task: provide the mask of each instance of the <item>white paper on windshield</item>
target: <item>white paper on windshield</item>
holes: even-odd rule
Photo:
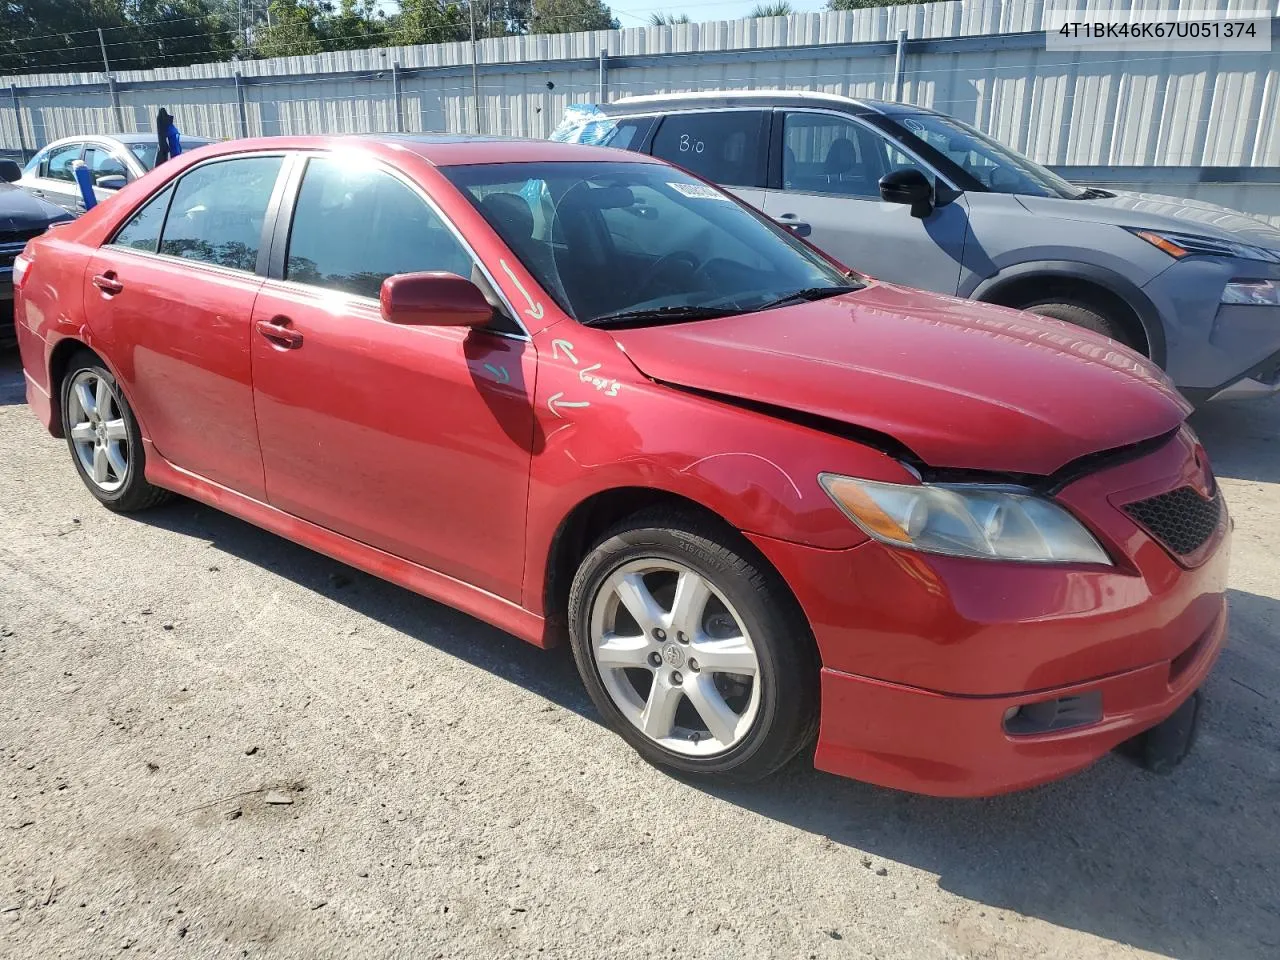
[[[703,184],[682,182],[667,182],[668,186],[685,197],[693,199],[707,199],[727,201],[728,197],[712,187]]]

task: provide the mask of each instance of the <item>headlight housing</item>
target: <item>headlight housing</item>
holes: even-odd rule
[[[820,484],[840,509],[867,534],[884,543],[903,548],[960,557],[1048,563],[1087,563],[1111,565],[1112,561],[1096,539],[1066,509],[1021,487],[973,484],[895,484],[824,473],[818,476]]]
[[[1173,232],[1129,228],[1132,233],[1176,259],[1194,255],[1227,257],[1271,263],[1280,263],[1280,251],[1245,243]]]
[[[1221,304],[1280,306],[1280,282],[1269,279],[1234,279],[1225,285],[1221,298]]]

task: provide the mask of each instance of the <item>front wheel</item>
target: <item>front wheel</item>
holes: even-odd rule
[[[817,660],[809,628],[780,579],[729,532],[691,517],[664,516],[636,519],[614,528],[584,559],[573,582],[569,602],[571,640],[576,664],[590,695],[609,725],[651,763],[685,772],[738,781],[756,780],[775,771],[813,740],[818,709]]]

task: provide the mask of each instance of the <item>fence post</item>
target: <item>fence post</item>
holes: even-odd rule
[[[238,70],[233,73],[234,84],[236,92],[238,109],[238,119],[239,137],[244,138],[248,137],[248,128],[246,106],[242,73]]]
[[[392,68],[392,78],[395,113],[395,122],[394,129],[396,133],[404,133],[402,98],[402,83],[401,66],[399,61],[394,61]]]
[[[903,97],[906,47],[908,33],[907,29],[901,29],[898,34],[894,67],[892,101],[901,102]]]
[[[470,18],[471,58],[473,97],[473,121],[476,134],[481,133],[480,120],[480,105],[477,58],[478,50],[474,10],[474,0],[470,0],[467,5]]]
[[[608,103],[608,54],[607,49],[602,49],[599,54],[599,73],[597,103]]]
[[[14,112],[20,152],[24,166],[28,159],[26,145],[21,108],[20,106],[18,89],[15,84],[10,84],[10,91],[12,107]]]
[[[131,123],[130,129],[126,130],[123,116],[117,84],[115,79],[110,73],[106,76],[109,94],[116,120],[116,123],[121,132],[133,132]]]

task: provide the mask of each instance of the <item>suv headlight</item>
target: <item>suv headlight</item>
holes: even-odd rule
[[[1037,562],[1112,564],[1108,555],[1093,536],[1071,514],[1053,502],[1018,487],[971,484],[894,484],[825,473],[818,475],[819,483],[842,511],[869,535],[885,544],[933,553],[962,557]]]
[[[1234,279],[1225,285],[1220,303],[1227,304],[1280,306],[1280,282],[1268,279]]]
[[[1151,244],[1177,260],[1194,255],[1226,257],[1280,264],[1280,251],[1239,242],[1172,232],[1127,228],[1138,237]]]

